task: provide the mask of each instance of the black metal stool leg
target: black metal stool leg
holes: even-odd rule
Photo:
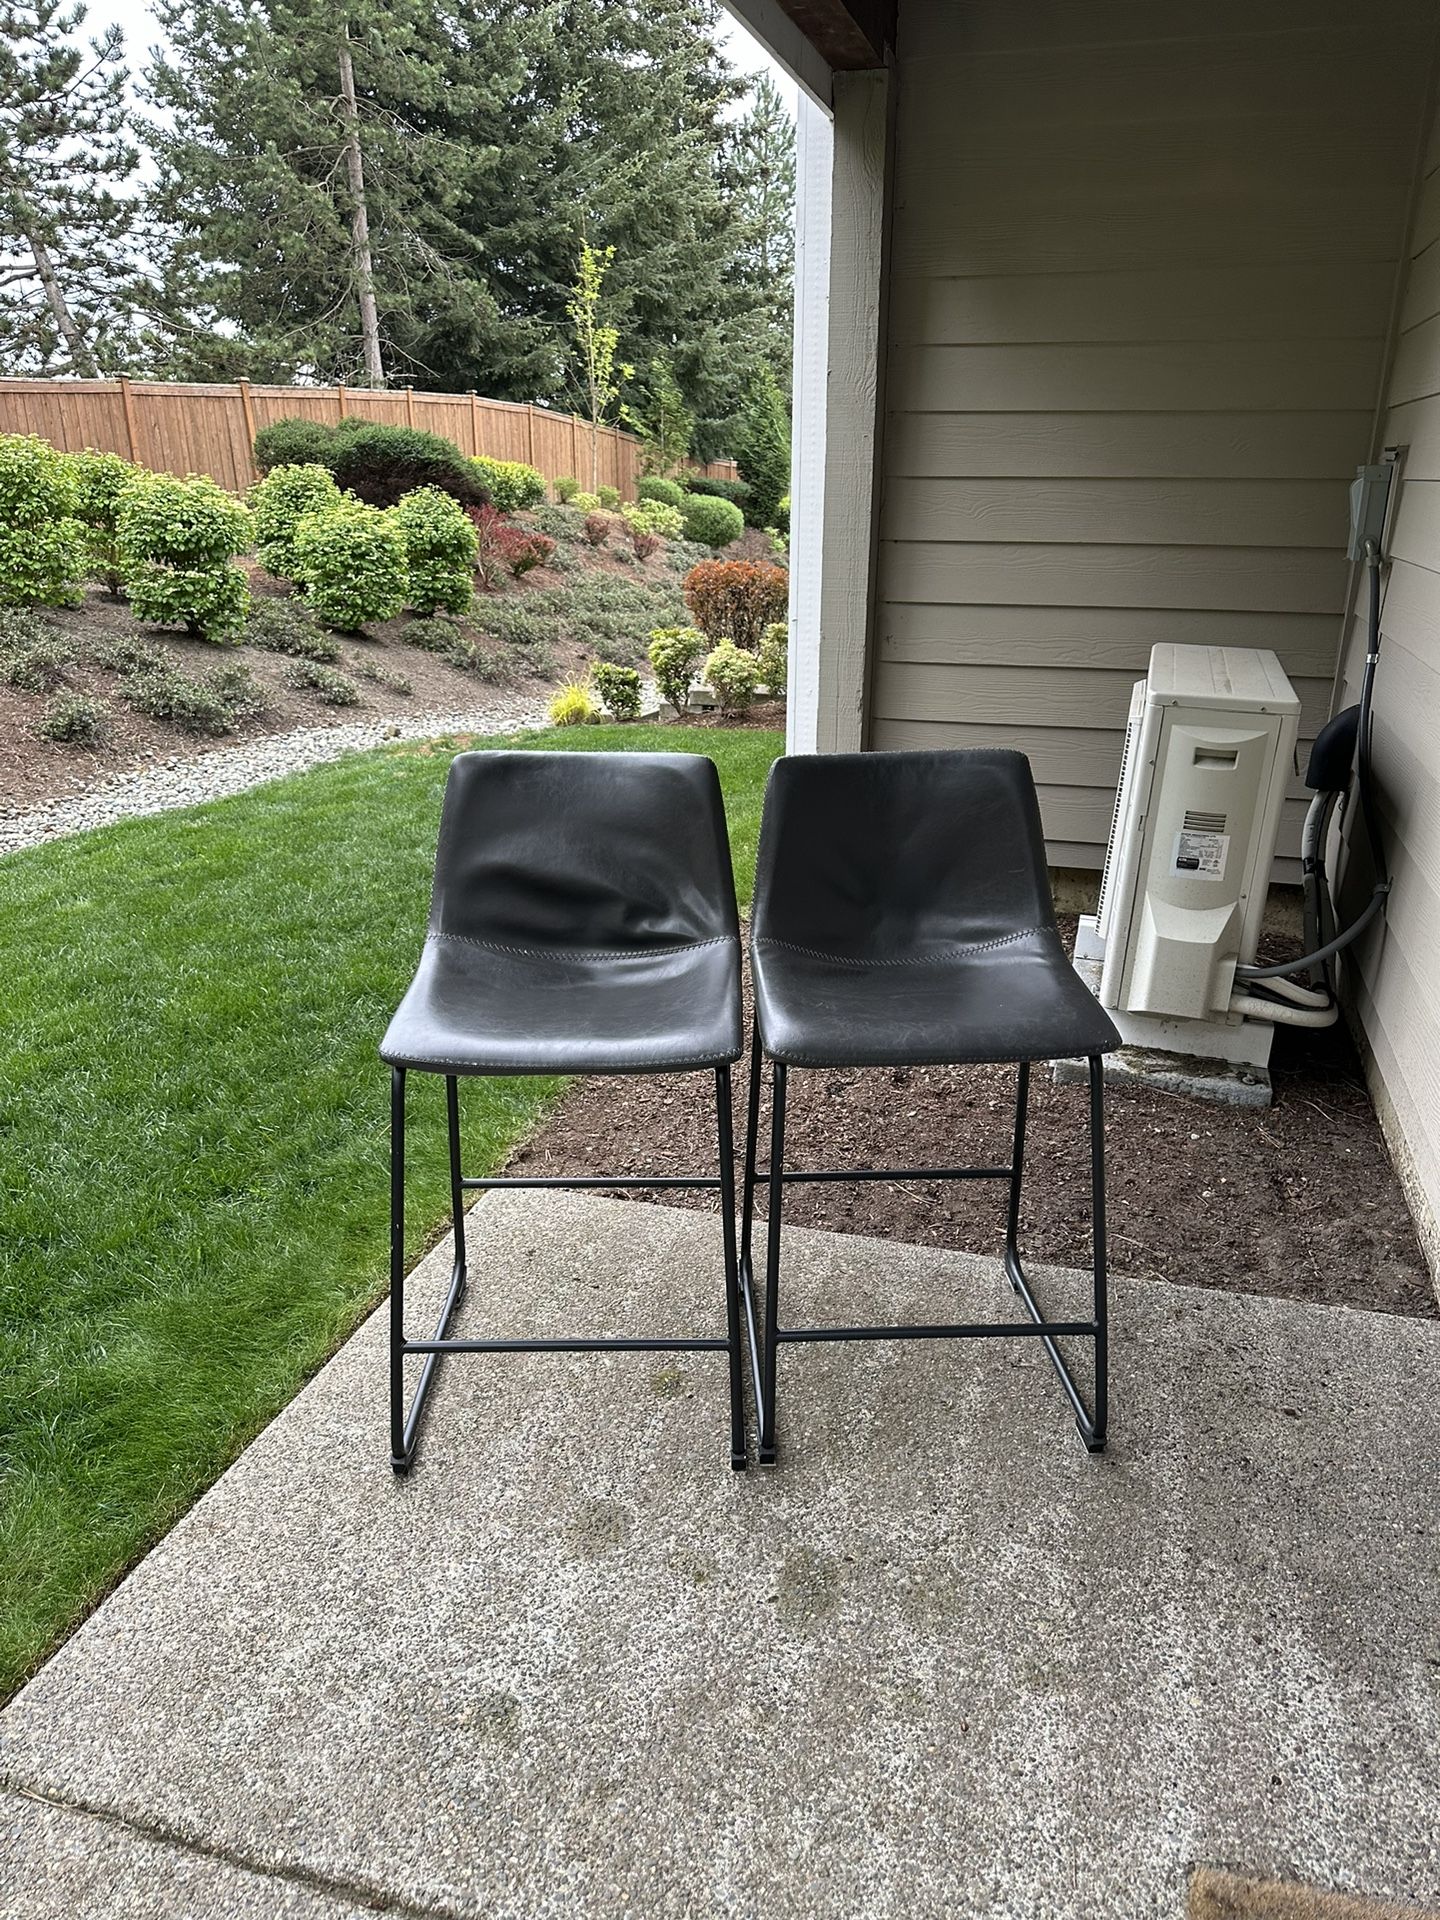
[[[731,1466],[735,1471],[744,1471],[748,1464],[744,1409],[740,1283],[736,1239],[733,1122],[731,1074],[728,1065],[716,1070],[716,1083],[720,1193],[724,1255],[727,1331],[731,1405]]]
[[[1006,1266],[1013,1290],[1018,1294],[1020,1290],[1015,1279],[1019,1261],[1018,1238],[1028,1104],[1030,1064],[1027,1060],[1018,1063],[1006,1238]]]
[[[447,1075],[446,1084],[448,1137],[453,1229],[455,1250],[455,1265],[458,1276],[456,1300],[463,1296],[467,1274],[464,1204],[457,1077]]]
[[[749,1265],[751,1253],[757,1147],[763,1059],[758,1024],[753,1026],[750,1057],[742,1195],[742,1214],[741,1263]]]
[[[392,1068],[391,1095],[391,1213],[390,1238],[390,1387],[391,1463],[397,1473],[407,1470],[409,1463],[404,1441],[405,1418],[404,1375],[404,1210],[405,1070]]]
[[[1088,1450],[1099,1453],[1105,1447],[1108,1418],[1108,1300],[1105,1197],[1104,1088],[1103,1057],[1093,1054],[1089,1059],[1092,1196],[1092,1255],[1094,1279],[1095,1352],[1093,1413],[1088,1433],[1081,1428]]]
[[[776,1366],[778,1346],[778,1304],[783,1190],[784,1135],[787,1069],[777,1060],[773,1068],[773,1079],[767,1227],[767,1262],[761,1404],[760,1415],[761,1427],[759,1457],[762,1465],[774,1465],[777,1458],[776,1427]]]

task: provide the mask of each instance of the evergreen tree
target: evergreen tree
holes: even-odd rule
[[[753,377],[735,448],[735,456],[740,473],[749,491],[745,513],[752,523],[762,527],[774,525],[780,500],[790,488],[790,422],[785,402],[769,364],[761,361]]]
[[[69,373],[91,378],[126,365],[146,290],[133,250],[137,203],[124,190],[136,171],[137,155],[129,136],[122,37],[118,28],[83,47],[74,39],[86,16],[83,5],[63,9],[59,0],[0,0],[0,369],[7,373]]]
[[[668,351],[660,351],[655,356],[644,379],[639,382],[635,405],[626,405],[622,411],[624,423],[635,434],[641,443],[641,464],[644,474],[669,477],[676,473],[689,455],[696,421],[677,384]]]
[[[782,389],[789,393],[792,350],[795,188],[795,125],[777,86],[766,72],[755,81],[751,107],[736,129],[730,159],[735,194],[742,231],[741,269],[766,331],[765,355]]]

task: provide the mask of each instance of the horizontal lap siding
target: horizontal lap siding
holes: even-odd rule
[[[1374,690],[1374,759],[1392,889],[1383,927],[1361,943],[1354,1002],[1401,1149],[1397,1157],[1433,1260],[1440,1249],[1440,868],[1440,120],[1436,116],[1410,242],[1411,256],[1382,429],[1383,443],[1404,449],[1388,541],[1392,563],[1384,589],[1381,649]],[[1364,590],[1358,596],[1345,663],[1344,699],[1358,699],[1365,649]]]
[[[1129,691],[1156,641],[1274,647],[1303,697],[1302,742],[1323,722],[1346,610],[1346,486],[1370,450],[1430,70],[1432,13],[1423,0],[1383,0],[1363,21],[1334,0],[1181,6],[1174,0],[966,0],[902,0],[884,466],[869,739],[877,747],[1014,743],[1032,755],[1053,859],[1095,866],[1104,856]],[[1303,801],[1298,781],[1284,812],[1279,875],[1293,879]],[[1434,324],[1436,359],[1412,346],[1416,394],[1440,367],[1440,299],[1415,324]],[[1428,449],[1440,524],[1440,414]]]

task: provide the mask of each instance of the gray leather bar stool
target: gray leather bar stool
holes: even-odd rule
[[[746,1466],[735,1212],[730,1067],[743,1050],[738,917],[719,780],[713,761],[694,755],[501,751],[463,754],[452,763],[444,799],[428,930],[419,968],[380,1046],[392,1074],[390,1387],[392,1466],[404,1473],[413,1461],[421,1421],[441,1357],[457,1353],[605,1350],[718,1350],[729,1354],[732,1467]],[[722,1206],[725,1337],[451,1338],[447,1330],[467,1284],[464,1191],[513,1188],[719,1188]],[[461,1171],[458,1076],[671,1073],[691,1070],[714,1075],[719,1171],[708,1177],[468,1178]],[[432,1338],[408,1339],[404,1321],[405,1078],[411,1071],[445,1076],[455,1256],[447,1296]],[[425,1358],[407,1413],[403,1362],[411,1354]]]
[[[1057,931],[1038,806],[1028,761],[1018,751],[978,750],[793,757],[775,763],[765,795],[751,932],[755,1011],[744,1169],[741,1277],[760,1413],[760,1460],[776,1461],[776,1355],[781,1344],[857,1339],[1038,1336],[1053,1364],[1089,1450],[1105,1445],[1108,1394],[1102,1055],[1120,1045],[1114,1025],[1071,969]],[[779,1323],[783,1187],[798,1180],[991,1179],[1008,1184],[1005,1270],[1029,1317],[1021,1322],[798,1328]],[[908,1067],[1013,1061],[1018,1069],[1013,1144],[1006,1166],[784,1170],[787,1083],[790,1068]],[[1018,1237],[1030,1064],[1070,1055],[1088,1057],[1093,1215],[1093,1310],[1082,1319],[1046,1320],[1020,1263]],[[756,1186],[768,1185],[765,1312],[758,1336],[751,1243]],[[1094,1404],[1088,1408],[1056,1341],[1070,1336],[1093,1344]],[[768,1168],[756,1168],[762,1055],[772,1062],[773,1089]]]

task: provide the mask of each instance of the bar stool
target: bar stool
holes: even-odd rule
[[[776,1462],[776,1357],[781,1344],[879,1339],[1037,1337],[1055,1369],[1088,1449],[1101,1451],[1106,1438],[1108,1386],[1102,1055],[1120,1045],[1115,1027],[1068,963],[1055,923],[1038,804],[1028,762],[1018,751],[987,750],[790,756],[772,768],[763,812],[751,933],[755,1009],[744,1167],[740,1272],[760,1417],[760,1461]],[[883,1326],[785,1327],[779,1318],[783,1194],[787,1182],[835,1180],[991,1180],[1008,1183],[1005,1270],[1029,1317],[1019,1322]],[[1006,1166],[784,1170],[787,1081],[790,1068],[909,1067],[1013,1061],[1017,1082],[1012,1152]],[[1092,1202],[1093,1310],[1088,1317],[1046,1320],[1019,1259],[1018,1238],[1030,1065],[1070,1055],[1088,1058]],[[757,1182],[768,1188],[764,1331],[757,1333],[752,1231]],[[1070,1336],[1093,1344],[1094,1404],[1088,1408],[1056,1341]],[[762,1060],[772,1062],[773,1086],[768,1167],[756,1170]]]
[[[726,825],[715,764],[697,755],[498,751],[461,754],[452,764],[445,792],[428,928],[421,961],[379,1049],[391,1069],[391,1271],[390,1326],[391,1464],[401,1474],[413,1463],[422,1418],[441,1359],[452,1354],[553,1351],[726,1351],[730,1361],[731,1467],[746,1466],[736,1239],[730,1067],[743,1050],[738,919]],[[465,1191],[534,1188],[719,1188],[727,1334],[722,1337],[453,1338],[447,1331],[467,1285]],[[714,1075],[719,1172],[707,1177],[470,1178],[462,1175],[458,1076],[672,1073],[691,1070]],[[409,1339],[404,1324],[405,1077],[412,1071],[445,1076],[455,1257],[445,1301],[430,1339]],[[405,1407],[404,1360],[425,1356],[412,1403]]]

